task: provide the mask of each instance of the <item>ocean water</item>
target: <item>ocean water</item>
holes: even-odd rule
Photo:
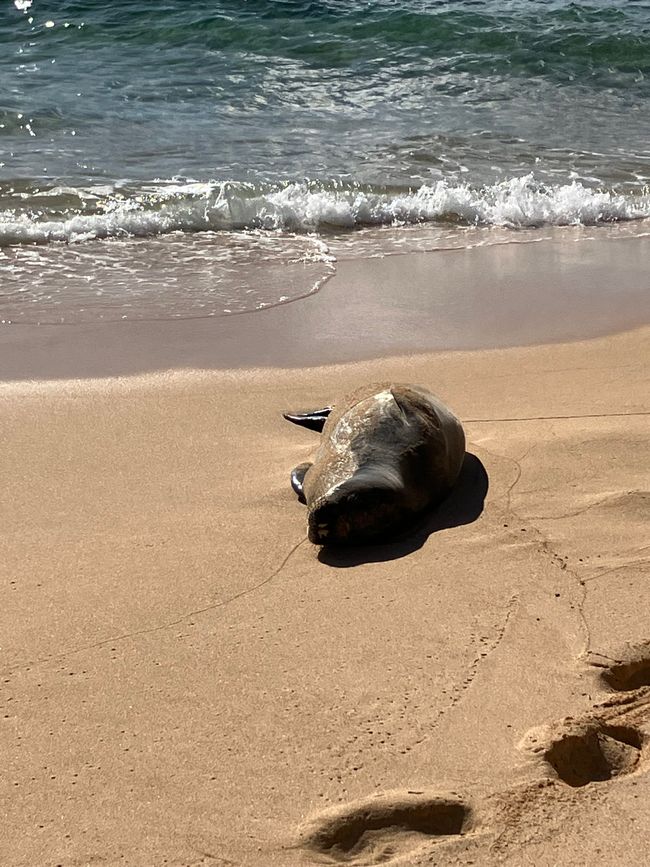
[[[0,320],[6,322],[63,322],[231,315],[289,301],[321,288],[341,257],[532,240],[565,226],[572,238],[650,231],[650,2],[627,0],[572,2],[565,0],[318,0],[160,0],[1,0],[0,17]]]

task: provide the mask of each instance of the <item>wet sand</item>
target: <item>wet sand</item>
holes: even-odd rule
[[[650,327],[590,340],[478,351],[422,352],[328,365],[305,370],[258,357],[258,367],[165,372],[114,379],[107,373],[157,367],[153,355],[103,356],[71,373],[77,349],[49,344],[54,371],[46,373],[47,340],[28,358],[21,349],[2,389],[1,724],[2,741],[0,862],[5,864],[254,865],[280,867],[321,863],[623,865],[646,863],[650,836],[650,677],[648,492],[650,484],[650,408],[647,389]],[[470,454],[457,491],[410,537],[400,543],[340,554],[324,553],[306,541],[306,514],[288,486],[289,470],[313,451],[318,436],[282,421],[281,410],[319,406],[372,379],[420,382],[438,393],[464,421]],[[327,346],[348,340],[335,311],[308,326]],[[166,368],[200,356],[206,347],[183,350],[169,342]],[[634,285],[610,271],[600,284]],[[401,273],[406,287],[415,281],[416,264]]]
[[[250,367],[302,367],[362,360],[380,356],[451,349],[478,349],[563,341],[598,336],[631,328],[650,321],[650,236],[601,241],[550,240],[338,262],[336,274],[318,293],[291,303],[262,311],[228,317],[166,321],[130,321],[92,325],[11,325],[0,328],[0,380],[117,376],[170,369],[216,369]]]

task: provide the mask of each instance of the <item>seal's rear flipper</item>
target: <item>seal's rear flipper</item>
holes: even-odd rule
[[[332,407],[326,407],[322,409],[310,411],[305,413],[283,413],[283,417],[287,420],[299,425],[318,432],[322,431],[325,423],[331,411]]]
[[[303,490],[303,483],[305,475],[312,465],[312,462],[305,462],[294,468],[291,473],[291,486],[298,496],[299,501],[304,504],[306,502]]]

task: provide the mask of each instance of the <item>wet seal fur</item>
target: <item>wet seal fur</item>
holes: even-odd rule
[[[444,404],[426,389],[415,385],[380,383],[366,386],[349,395],[333,407],[305,413],[285,413],[284,417],[297,424],[322,432],[320,445],[312,462],[298,465],[291,474],[292,487],[308,508],[309,540],[317,545],[356,544],[384,539],[404,529],[413,518],[445,497],[458,478],[465,453],[465,436],[460,422]]]

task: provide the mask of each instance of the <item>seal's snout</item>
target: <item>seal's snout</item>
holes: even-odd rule
[[[386,489],[370,489],[362,491],[340,491],[331,499],[322,501],[310,511],[308,525],[308,537],[312,543],[323,545],[340,545],[370,542],[394,528],[400,521],[400,513],[394,491]]]

